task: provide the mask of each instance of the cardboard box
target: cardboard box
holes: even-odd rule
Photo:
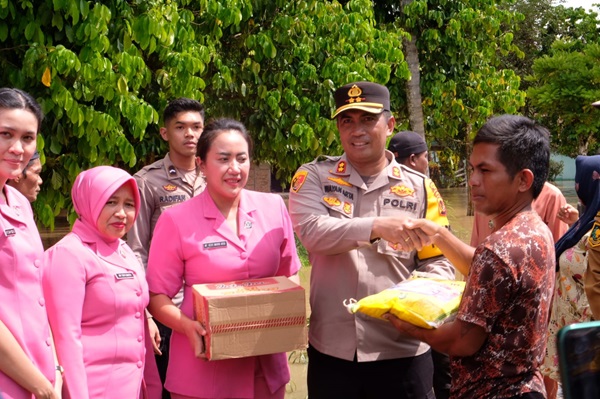
[[[204,339],[206,358],[212,360],[244,357],[300,350],[307,348],[307,334],[305,289],[283,276],[210,284],[198,284],[193,286],[195,316],[208,331]]]

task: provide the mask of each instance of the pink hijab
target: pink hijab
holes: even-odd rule
[[[134,178],[128,173],[121,169],[109,166],[99,166],[81,172],[77,177],[71,191],[72,199],[75,210],[82,222],[97,231],[97,220],[103,208],[110,197],[124,184],[130,184],[133,192],[137,218],[140,206],[140,198],[137,184]]]

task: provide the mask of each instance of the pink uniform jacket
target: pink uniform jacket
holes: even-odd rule
[[[100,234],[95,223],[106,201],[122,184],[131,184],[136,198],[136,210],[140,204],[134,179],[124,171],[110,167],[97,167],[84,172],[77,177],[72,192],[74,205],[79,217],[70,233],[46,252],[46,268],[44,274],[44,289],[50,322],[53,329],[59,362],[64,368],[65,397],[73,399],[100,398],[127,398],[136,399],[146,395],[142,382],[146,357],[153,358],[148,342],[145,309],[149,300],[148,289],[143,268],[129,247],[121,240],[109,240]]]
[[[42,291],[42,276],[43,246],[33,216],[29,201],[14,188],[5,184],[4,189],[9,205],[0,203],[0,319],[12,333],[32,362],[53,383],[55,378],[55,367],[44,297]],[[0,391],[3,399],[32,399],[34,396],[0,371]]]
[[[296,273],[300,266],[290,219],[283,201],[279,195],[242,190],[238,213],[239,238],[229,227],[207,191],[181,204],[167,210],[159,217],[150,249],[147,276],[151,293],[166,294],[172,298],[184,283],[184,297],[181,309],[186,316],[193,318],[193,301],[191,288],[192,284],[218,282],[275,276],[290,276]],[[285,353],[255,357],[210,361],[195,358],[193,350],[186,336],[174,331],[171,340],[170,357],[165,386],[170,391],[182,395],[205,398],[221,398],[226,397],[249,398],[253,396],[253,384],[258,363],[272,393],[289,381],[289,370]]]

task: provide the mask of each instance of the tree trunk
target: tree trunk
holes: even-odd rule
[[[416,36],[415,32],[410,32],[411,39],[403,39],[405,59],[407,63],[411,76],[406,82],[405,86],[407,97],[409,124],[411,129],[425,138],[424,122],[421,93],[420,88],[420,67],[418,50],[416,44]],[[405,6],[410,4],[415,0],[400,0],[400,8],[403,10]]]
[[[588,155],[588,146],[590,142],[590,141],[594,141],[594,134],[590,134],[585,138],[579,140],[578,151],[578,155]]]
[[[474,208],[473,204],[471,200],[471,187],[469,182],[471,171],[469,167],[466,167],[466,171],[465,175],[467,191],[467,216],[474,216]],[[465,152],[466,156],[465,161],[466,163],[470,158],[472,151],[472,125],[467,123],[467,131],[465,137],[466,137],[465,146]]]
[[[406,88],[408,108],[409,123],[412,130],[425,137],[423,112],[420,88],[420,71],[419,58],[415,35],[411,34],[411,40],[406,39],[403,41],[405,50],[406,61],[412,77],[406,81]]]

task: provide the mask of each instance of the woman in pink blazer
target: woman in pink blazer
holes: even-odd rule
[[[286,384],[290,376],[285,353],[253,357],[210,361],[200,359],[195,355],[202,352],[201,337],[205,332],[201,324],[193,319],[193,305],[191,285],[201,283],[209,283],[276,276],[291,276],[296,274],[300,266],[291,223],[284,202],[279,195],[244,190],[250,168],[251,140],[243,124],[230,119],[219,119],[206,125],[198,143],[200,166],[207,183],[205,191],[198,196],[169,209],[161,215],[155,228],[150,250],[147,274],[151,294],[150,311],[156,319],[173,329],[165,388],[170,391],[172,399],[209,398],[284,398]],[[184,284],[184,297],[181,309],[174,305],[171,299]]]
[[[15,189],[5,183],[9,180],[20,176],[36,149],[36,138],[43,116],[39,104],[28,94],[18,89],[0,88],[0,95],[0,304],[0,394],[6,399],[59,398],[54,388],[55,381],[60,375],[56,370],[51,337],[42,290],[42,274],[43,248],[29,201]]]
[[[148,303],[148,289],[143,268],[127,244],[121,239],[132,226],[140,205],[140,200],[137,185],[133,177],[123,170],[107,166],[100,166],[82,172],[77,176],[72,189],[73,206],[78,216],[71,232],[55,245],[46,251],[43,284],[50,322],[53,329],[58,358],[64,368],[64,396],[73,399],[134,399],[147,397],[143,377],[146,358],[150,367],[155,367],[146,321],[145,310]]]

